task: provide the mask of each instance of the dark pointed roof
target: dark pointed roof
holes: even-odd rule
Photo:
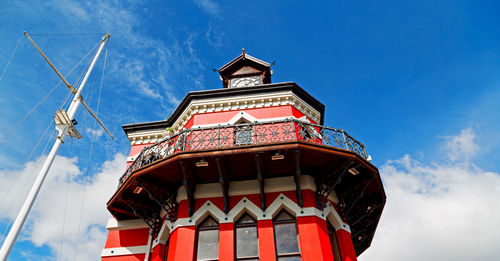
[[[241,54],[237,57],[231,61],[227,63],[220,68],[218,70],[221,75],[222,76],[227,75],[234,71],[234,69],[239,68],[244,65],[249,64],[251,64],[260,69],[264,71],[270,70],[271,65],[268,63],[252,56],[246,53],[245,49],[243,48]]]

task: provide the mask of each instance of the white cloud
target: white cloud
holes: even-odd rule
[[[104,132],[104,129],[99,125],[94,129],[90,128],[86,128],[86,131],[90,138],[95,137],[93,138],[98,138],[102,136]]]
[[[195,3],[202,9],[211,15],[215,17],[220,18],[221,16],[221,9],[219,5],[215,1],[211,0],[195,0]]]
[[[74,260],[75,246],[76,248],[77,260],[96,260],[100,258],[100,253],[103,248],[107,234],[104,226],[110,215],[105,207],[106,202],[116,190],[117,182],[125,167],[126,157],[121,154],[116,154],[112,160],[106,161],[96,175],[86,178],[86,173],[78,168],[76,158],[69,158],[61,156],[57,156],[31,212],[20,238],[22,240],[29,240],[37,246],[48,245],[56,256],[62,255],[63,260]],[[42,157],[35,162],[28,162],[21,171],[2,171],[0,175],[3,179],[0,185],[0,191],[7,191],[10,184],[14,184],[12,191],[22,191],[18,197],[14,197],[16,193],[9,193],[0,204],[0,219],[14,218],[27,193],[40,164],[46,157]],[[4,204],[12,201],[14,207],[9,208],[10,204]],[[63,238],[64,244],[61,253],[61,242]],[[27,258],[31,254],[26,252]],[[6,194],[1,193],[0,198]]]
[[[450,160],[455,161],[463,159],[468,161],[471,158],[478,152],[479,148],[478,144],[476,142],[476,136],[474,132],[473,132],[471,128],[467,128],[462,130],[459,136],[446,137],[446,147]]]
[[[447,138],[446,149],[451,150],[450,161],[443,163],[434,163],[428,164],[418,161],[407,155],[399,160],[389,161],[380,168],[387,196],[387,203],[371,247],[358,259],[362,260],[403,260],[407,261],[418,260],[498,260],[500,249],[498,245],[500,212],[498,200],[500,196],[500,174],[483,170],[468,162],[460,162],[455,160],[472,157],[479,149],[475,141],[475,134],[469,129],[464,129],[459,135]]]

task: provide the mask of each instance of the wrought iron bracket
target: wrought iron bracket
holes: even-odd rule
[[[336,186],[342,182],[343,177],[348,170],[348,169],[352,167],[355,161],[350,160],[343,166],[341,172],[336,172],[334,171],[329,173],[324,177],[317,184],[316,197],[317,205],[318,209],[323,210],[326,206],[328,202],[328,197],[333,190],[334,190]]]
[[[373,176],[364,182],[364,183],[360,193],[356,195],[356,196],[353,200],[349,205],[349,207],[346,212],[346,216],[348,216],[353,208],[355,206],[359,199],[360,199],[363,197],[366,190],[370,184],[375,178],[375,176]]]
[[[300,164],[300,151],[301,150],[297,149],[295,151],[295,160],[294,158],[295,164],[295,168],[294,179],[296,186],[296,193],[298,205],[300,208],[304,207],[302,193],[300,182],[300,178],[302,173],[301,171]]]
[[[180,160],[180,165],[182,170],[183,176],[183,184],[186,191],[188,203],[188,214],[190,217],[194,214],[195,200],[194,196],[195,190],[195,185],[194,178],[191,171],[190,167],[186,164],[184,160]]]
[[[172,222],[173,222],[177,219],[177,215],[178,205],[176,199],[176,194],[175,190],[171,190],[168,194],[166,199],[164,198],[160,195],[155,196],[155,194],[149,190],[147,186],[146,186],[144,181],[138,179],[136,182],[138,186],[144,189],[148,195],[148,197],[156,203],[161,209],[165,210],[166,214],[166,218]]]
[[[217,167],[219,176],[219,182],[221,186],[223,194],[224,206],[224,213],[227,214],[229,213],[229,194],[228,192],[229,188],[229,184],[227,172],[225,166],[225,165],[222,159],[217,157],[216,160]]]
[[[162,223],[162,219],[160,215],[159,211],[152,211],[154,210],[147,211],[143,208],[137,209],[131,204],[126,200],[123,200],[126,204],[134,213],[136,215],[143,219],[146,224],[150,227],[150,233],[152,236],[152,238],[156,238],[161,228]]]
[[[266,200],[264,188],[265,184],[263,175],[263,166],[261,157],[259,154],[255,154],[255,157],[257,169],[257,178],[259,186],[260,196],[260,208],[264,211],[266,207]]]

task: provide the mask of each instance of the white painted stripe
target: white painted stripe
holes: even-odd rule
[[[108,219],[108,220],[106,228],[110,231],[113,230],[119,230],[134,229],[145,228],[149,228],[149,226],[141,219],[118,221],[113,218]]]
[[[148,245],[144,245],[142,246],[121,247],[117,248],[109,248],[103,249],[101,253],[101,257],[105,257],[120,256],[125,255],[142,254],[146,254]]]

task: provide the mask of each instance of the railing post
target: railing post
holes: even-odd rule
[[[346,142],[345,134],[343,129],[341,129],[341,132],[343,137],[345,148],[348,149],[349,148],[348,145],[347,140]]]
[[[220,134],[221,128],[220,123],[217,128],[218,130],[218,143],[217,148],[218,148],[222,147],[220,145],[220,137],[221,139]]]
[[[254,144],[257,144],[257,133],[256,128],[257,122],[253,122],[254,128]]]

